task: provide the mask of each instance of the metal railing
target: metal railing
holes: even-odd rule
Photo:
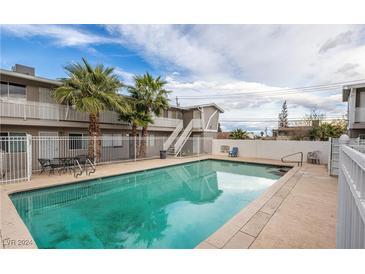
[[[281,162],[286,163],[296,163],[299,165],[297,166],[302,166],[303,162],[303,152],[297,152],[292,154],[291,154],[283,156],[282,158],[281,156]],[[288,158],[296,155],[300,155],[300,160],[285,160],[285,158]]]
[[[202,121],[201,119],[192,119],[192,129],[201,129],[203,128]]]
[[[189,124],[186,127],[176,142],[174,146],[174,152],[176,156],[180,151],[182,147],[186,141],[186,139],[190,136],[193,126],[193,121],[195,120],[191,120]]]
[[[28,135],[23,137],[0,137],[0,184],[7,183],[30,180],[31,176],[35,174],[39,174],[43,176],[59,176],[67,172],[72,171],[79,176],[84,174],[89,175],[99,165],[113,164],[148,159],[155,159],[160,157],[160,153],[167,138],[150,135],[144,138],[129,136],[106,136],[95,137],[85,136],[81,137],[59,136],[32,136]],[[211,153],[212,147],[212,138],[194,137],[184,139],[180,149],[180,156],[190,156],[199,155],[205,153]],[[86,159],[85,161],[77,162],[78,159]],[[93,162],[87,162],[88,157]],[[45,165],[44,162],[49,163]]]
[[[339,177],[337,216],[337,230],[336,244],[337,248],[365,248],[365,154],[362,153],[347,145],[343,144],[340,148]]]
[[[77,111],[72,107],[64,105],[31,101],[16,101],[0,100],[0,117],[19,118],[24,120],[31,119],[66,121],[85,122],[89,122],[89,114],[84,112]],[[118,113],[111,111],[106,111],[100,114],[100,123],[119,124],[127,124],[126,122],[120,121]],[[154,123],[149,126],[154,127],[152,126],[161,127],[171,127],[175,128],[182,120],[180,119],[176,119],[160,117],[154,117]]]
[[[171,118],[159,117],[153,117],[154,123],[149,126],[164,127],[168,127],[175,128],[184,120]]]
[[[31,165],[31,158],[30,160],[29,155],[31,148],[30,137],[28,134],[27,136],[11,137],[0,137],[0,183],[8,183],[20,181],[29,180],[31,175],[32,166]]]
[[[163,150],[167,150],[171,145],[183,128],[183,121],[181,120],[172,133],[164,143],[163,146]]]

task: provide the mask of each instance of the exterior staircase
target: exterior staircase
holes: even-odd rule
[[[174,155],[177,156],[180,152],[183,147],[190,136],[192,132],[193,126],[193,120],[191,120],[189,124],[186,127],[181,133],[178,137],[175,143],[169,147],[168,152],[170,155]]]

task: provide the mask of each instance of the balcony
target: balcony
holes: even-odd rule
[[[39,102],[31,101],[10,101],[0,100],[0,117],[17,118],[25,120],[32,119],[44,120],[63,121],[85,122],[89,122],[89,113],[80,112],[68,106],[63,105]],[[106,111],[100,114],[100,122],[108,124],[117,124],[121,125],[127,123],[120,121],[117,113],[112,111]],[[152,126],[161,127],[168,127],[175,128],[181,120],[161,117],[156,117]]]
[[[361,123],[365,123],[365,107],[359,107],[355,109],[355,124],[356,122]]]
[[[168,118],[160,117],[154,117],[154,123],[150,126],[161,127],[167,127],[176,128],[181,120],[181,119]]]
[[[194,130],[199,130],[203,129],[202,120],[200,119],[193,119],[192,122],[192,126],[193,130],[196,129]]]

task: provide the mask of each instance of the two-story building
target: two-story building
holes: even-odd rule
[[[21,65],[15,65],[12,70],[0,70],[1,85],[0,90],[0,131],[1,137],[22,136],[29,134],[33,136],[45,136],[77,138],[81,138],[88,135],[89,115],[78,111],[70,106],[57,104],[51,96],[52,90],[61,85],[60,81],[37,76],[34,68]],[[150,154],[157,154],[152,148],[155,144],[156,150],[166,149],[173,155],[177,155],[182,149],[192,150],[196,149],[194,143],[189,147],[188,139],[192,137],[214,137],[218,129],[219,114],[223,112],[220,107],[213,103],[186,107],[171,107],[160,116],[154,118],[154,123],[149,126],[148,133]],[[119,120],[119,115],[112,111],[105,111],[100,116],[100,126],[103,136],[129,136],[131,128],[129,124]],[[82,147],[82,142],[76,142],[68,146],[78,146]],[[115,148],[129,147],[116,142]],[[199,146],[208,146],[203,141]],[[105,143],[109,146],[114,146],[109,142]],[[53,146],[49,150],[56,150]]]
[[[365,82],[360,84],[348,85],[343,87],[343,102],[348,102],[348,133],[350,137],[355,138],[360,137],[365,139]]]

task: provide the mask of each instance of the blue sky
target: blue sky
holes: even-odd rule
[[[79,61],[83,56],[93,63],[101,63],[115,67],[116,71],[123,81],[130,84],[133,74],[141,74],[147,71],[155,75],[160,75],[167,80],[169,89],[174,91],[173,96],[202,96],[198,99],[179,99],[182,105],[216,102],[226,110],[221,119],[235,119],[235,122],[224,122],[223,127],[228,130],[239,127],[258,132],[267,127],[274,128],[276,123],[246,121],[252,119],[276,118],[283,100],[288,100],[289,118],[302,117],[312,109],[316,109],[330,117],[346,113],[345,104],[341,103],[340,88],[319,92],[305,93],[300,90],[295,94],[283,93],[264,95],[259,92],[285,88],[324,84],[365,78],[365,27],[361,25],[1,25],[1,68],[8,69],[16,63],[24,64],[35,67],[37,75],[50,78],[64,77],[63,66],[71,62]],[[244,93],[249,92],[247,96],[231,97],[231,93]],[[222,97],[214,98],[218,93]]]

